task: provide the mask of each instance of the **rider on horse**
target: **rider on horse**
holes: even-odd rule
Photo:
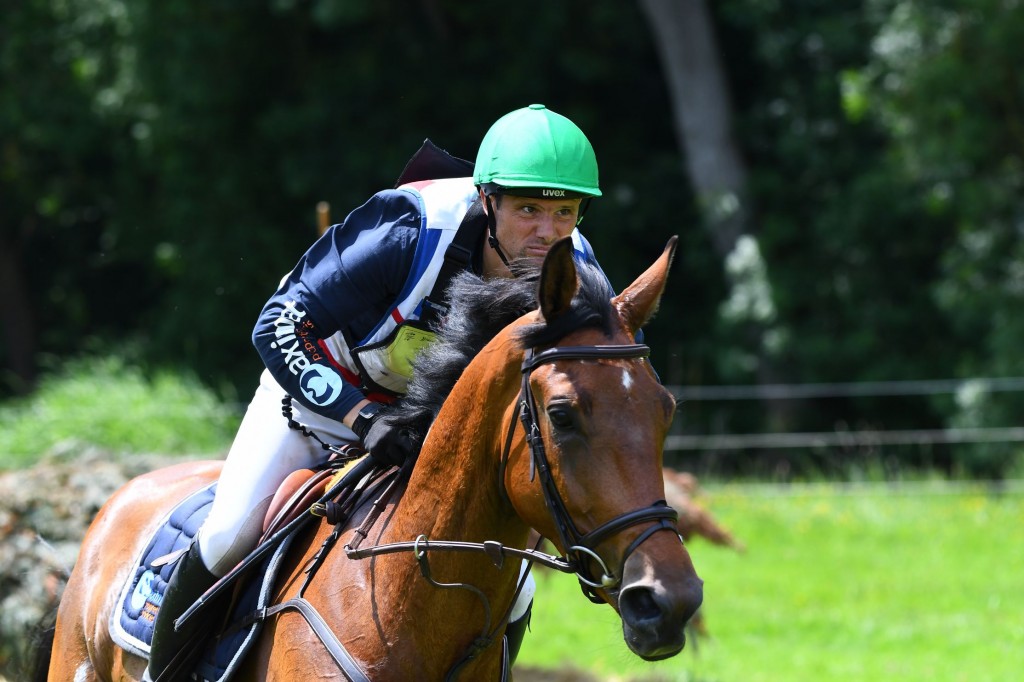
[[[557,239],[571,235],[578,257],[596,263],[591,247],[576,228],[590,198],[600,196],[596,158],[589,140],[571,120],[536,103],[503,116],[486,132],[474,166],[439,151],[414,157],[396,189],[379,192],[313,243],[265,306],[253,331],[253,341],[266,367],[224,465],[212,509],[197,538],[175,567],[157,616],[146,679],[157,679],[193,633],[174,629],[174,621],[217,580],[253,550],[261,533],[264,515],[279,485],[293,470],[320,465],[330,454],[289,426],[281,416],[282,398],[292,397],[294,418],[324,439],[343,444],[361,440],[375,459],[394,465],[417,453],[407,435],[376,418],[379,408],[404,393],[412,356],[433,338],[427,323],[444,312],[443,290],[454,269],[469,269],[486,277],[511,277],[509,262],[522,258],[541,258]],[[513,653],[521,643],[528,622],[533,590],[532,581],[523,590],[506,631]]]

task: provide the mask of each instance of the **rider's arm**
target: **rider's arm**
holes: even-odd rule
[[[275,378],[290,395],[308,408],[350,426],[359,409],[367,401],[361,391],[342,377],[338,367],[332,364],[320,342],[338,332],[342,333],[350,346],[370,333],[390,309],[410,271],[420,224],[419,204],[406,192],[387,191],[376,195],[349,215],[344,222],[329,229],[304,255],[265,306],[254,329],[252,339],[264,363]]]

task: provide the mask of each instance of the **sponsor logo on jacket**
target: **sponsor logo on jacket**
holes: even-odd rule
[[[297,376],[313,363],[318,362],[324,359],[324,355],[319,347],[312,337],[313,324],[305,318],[306,312],[298,309],[295,301],[288,301],[280,315],[274,323],[276,340],[270,343],[271,348],[277,349],[284,357],[285,363],[292,374]]]
[[[300,389],[307,400],[318,406],[325,406],[334,402],[342,392],[342,380],[338,373],[331,367],[319,364],[311,364],[301,374],[299,380]]]

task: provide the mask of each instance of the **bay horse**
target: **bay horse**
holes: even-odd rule
[[[530,288],[533,301],[461,368],[440,405],[400,494],[389,499],[363,539],[353,540],[354,529],[370,515],[367,504],[355,511],[338,540],[347,550],[328,552],[302,595],[313,616],[287,609],[268,617],[236,680],[290,680],[332,677],[380,681],[502,678],[504,658],[500,640],[515,595],[531,526],[555,542],[567,570],[576,573],[587,596],[618,611],[627,648],[645,661],[676,656],[685,645],[684,626],[702,602],[702,584],[663,501],[662,447],[676,405],[648,362],[646,346],[634,344],[636,331],[654,314],[663,292],[676,241],[673,237],[659,259],[617,297],[596,267],[575,263],[569,239],[553,244]],[[216,479],[221,464],[189,462],[161,469],[130,481],[103,506],[88,531],[59,607],[49,663],[49,681],[138,680],[147,662],[114,644],[107,624],[129,570],[158,523],[178,501]],[[277,604],[295,599],[306,577],[304,570],[335,528],[321,522],[294,539],[274,589]],[[470,294],[484,303],[463,320],[488,317],[496,299],[481,290]],[[442,338],[420,355],[443,355],[447,337]],[[413,380],[410,399],[434,390]],[[481,281],[481,285],[497,290],[517,280]],[[339,649],[355,665],[355,673],[339,664]],[[311,623],[318,617],[327,630],[316,630]]]

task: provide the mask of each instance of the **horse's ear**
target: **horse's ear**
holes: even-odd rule
[[[578,288],[577,270],[574,262],[572,241],[569,236],[556,242],[549,250],[544,259],[540,278],[538,300],[539,306],[544,319],[550,323],[569,310],[573,298]]]
[[[678,236],[673,236],[668,242],[662,254],[655,263],[620,294],[611,301],[629,330],[635,332],[653,316],[657,309],[666,285],[668,272],[673,259],[678,240]]]

